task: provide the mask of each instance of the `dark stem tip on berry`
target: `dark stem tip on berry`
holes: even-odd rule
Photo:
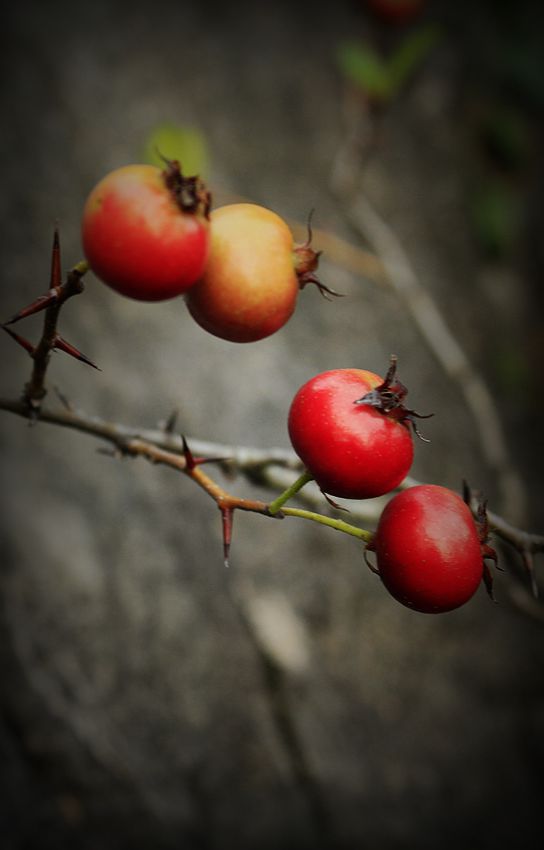
[[[166,158],[159,151],[159,155],[165,163],[165,167],[162,172],[163,178],[166,186],[170,192],[180,210],[185,213],[201,214],[208,220],[211,207],[211,195],[204,183],[198,175],[187,177],[183,175],[179,161]]]
[[[311,222],[314,210],[312,209],[309,214],[307,224],[308,234],[306,242],[295,246],[293,250],[294,266],[298,278],[299,286],[301,290],[309,283],[316,285],[321,295],[327,300],[332,300],[333,297],[342,297],[342,294],[323,284],[315,274],[317,270],[322,251],[316,251],[312,248],[311,244],[313,236]]]
[[[421,434],[414,420],[419,419],[431,418],[435,413],[419,414],[415,410],[407,408],[404,403],[408,390],[396,377],[397,361],[396,355],[391,355],[389,367],[383,382],[360,398],[353,402],[357,405],[367,405],[392,418],[403,424],[409,424],[418,438],[425,442],[431,441]]]
[[[380,576],[380,572],[377,566],[372,563],[369,559],[368,554],[369,551],[374,551],[372,543],[368,543],[365,547],[364,552],[364,558],[366,565],[370,570],[370,571],[379,576]]]
[[[490,529],[487,508],[487,501],[481,493],[474,493],[466,480],[463,478],[462,487],[462,496],[464,501],[470,509],[473,516],[476,527],[482,558],[483,576],[483,580],[487,593],[492,601],[496,602],[493,590],[493,575],[486,561],[491,560],[495,567],[500,570],[501,568],[498,563],[498,556],[496,550],[489,545],[490,533]],[[473,507],[473,499],[475,502],[475,510]]]
[[[336,291],[322,283],[312,272],[301,274],[297,274],[300,288],[301,290],[309,283],[314,284],[318,289],[320,295],[329,301],[332,301],[334,297],[343,297],[343,294]]]

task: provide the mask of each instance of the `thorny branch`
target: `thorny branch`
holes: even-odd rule
[[[46,394],[45,378],[51,352],[55,349],[61,350],[93,367],[98,368],[83,354],[59,335],[57,328],[60,311],[65,302],[70,298],[82,292],[84,288],[82,279],[89,267],[84,260],[71,269],[64,284],[62,280],[59,231],[55,228],[52,250],[50,284],[48,292],[14,315],[2,327],[11,337],[28,352],[33,360],[33,368],[29,382],[25,386],[22,400],[31,419],[38,417],[42,401]],[[22,319],[44,310],[44,322],[41,338],[36,346],[12,330],[11,326]]]
[[[186,474],[215,501],[223,516],[238,509],[273,517],[266,502],[232,496],[200,468],[204,462],[215,462],[227,472],[241,474],[252,483],[278,493],[291,486],[303,469],[300,459],[292,451],[279,448],[262,449],[250,447],[226,445],[190,438],[186,439],[165,429],[141,429],[107,421],[84,413],[64,404],[56,408],[42,405],[39,416],[41,421],[75,430],[106,441],[118,456],[143,457],[155,464],[163,464]],[[519,529],[494,512],[488,511],[490,530],[519,553],[532,577],[533,555],[544,551],[544,536]],[[354,522],[376,523],[387,499],[383,498],[349,504],[350,520]],[[320,522],[351,534],[356,526],[327,516],[309,511],[283,506],[275,517],[296,516]],[[313,509],[334,510],[314,483],[297,493],[297,499]],[[0,409],[28,419],[29,413],[24,401],[0,398]],[[409,476],[402,484],[403,488],[419,484]],[[193,467],[188,460],[189,456],[193,458]],[[358,529],[361,533],[362,540],[365,529]]]
[[[225,565],[228,565],[234,512],[240,510],[253,512],[277,519],[292,516],[311,520],[351,535],[367,543],[371,540],[373,533],[345,521],[310,510],[288,507],[285,503],[292,493],[312,507],[346,510],[340,505],[335,505],[314,485],[295,453],[281,449],[260,449],[219,445],[179,436],[174,433],[175,417],[170,417],[162,429],[152,431],[132,428],[77,412],[59,392],[62,407],[51,409],[42,403],[46,393],[45,379],[51,351],[57,348],[96,368],[92,362],[58,334],[57,325],[61,307],[70,297],[83,291],[82,278],[89,268],[85,260],[74,266],[62,284],[59,235],[56,228],[53,241],[50,284],[48,292],[17,313],[1,327],[28,352],[34,361],[31,377],[20,400],[0,398],[0,408],[33,421],[39,420],[80,431],[104,440],[113,448],[111,453],[121,456],[143,457],[153,463],[166,465],[187,475],[214,500],[221,513],[222,521]],[[489,513],[489,528],[516,549],[529,576],[534,597],[539,593],[534,573],[533,554],[544,551],[544,537],[520,530],[493,513]],[[288,491],[272,503],[233,496],[201,469],[204,463],[220,464],[226,472],[239,472],[252,482],[275,491]],[[36,346],[12,330],[11,325],[26,317],[43,310],[45,314],[42,337]],[[350,507],[350,518],[376,522],[385,501],[376,499]],[[394,240],[386,225],[375,217],[377,231],[383,230],[385,241]],[[412,486],[418,482],[409,478],[401,486]],[[404,275],[413,276],[406,259]],[[387,259],[383,258],[385,269],[392,275]],[[411,285],[417,290],[419,286],[414,276]],[[300,481],[311,486],[300,490]],[[392,241],[394,251],[403,250]],[[500,450],[502,436],[499,429],[499,445]],[[375,215],[371,210],[370,219]]]

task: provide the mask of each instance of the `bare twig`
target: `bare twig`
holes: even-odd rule
[[[278,493],[293,485],[304,467],[294,451],[280,448],[261,449],[253,447],[225,445],[168,433],[163,429],[139,429],[87,415],[63,403],[62,407],[53,409],[43,405],[40,411],[40,421],[72,429],[106,441],[121,455],[145,458],[154,463],[163,464],[186,474],[215,501],[220,510],[244,510],[272,516],[267,502],[232,496],[203,471],[198,463],[188,469],[185,445],[190,444],[192,453],[207,458],[220,458],[217,463],[243,475],[251,482]],[[488,512],[489,523],[492,531],[519,552],[524,560],[544,551],[544,536],[524,531],[509,523],[496,513]],[[389,497],[382,498],[349,503],[350,519],[356,522],[376,523]],[[318,486],[311,482],[296,494],[297,499],[311,508],[331,508]],[[29,413],[23,401],[0,398],[0,409],[28,419]],[[291,515],[315,520],[319,515],[283,507],[278,517]],[[417,485],[418,481],[408,476],[401,486],[404,488]],[[346,530],[347,523],[338,520],[333,523],[336,530]],[[330,525],[322,516],[318,521]],[[349,535],[356,526],[350,526]]]
[[[111,422],[75,409],[68,399],[62,398],[62,407],[53,408],[43,404],[39,416],[40,421],[72,429],[105,440],[121,451],[128,440],[139,439],[168,451],[183,454],[183,440],[180,435],[161,429],[144,429]],[[227,469],[232,468],[245,473],[257,475],[260,468],[274,463],[283,468],[300,471],[302,467],[301,461],[292,450],[277,448],[262,449],[255,447],[236,446],[206,441],[195,438],[187,438],[194,453],[207,457],[220,457],[229,459],[223,462]],[[27,419],[29,415],[23,400],[0,398],[0,409],[10,412]]]
[[[407,253],[395,232],[380,215],[359,187],[362,163],[350,158],[352,171],[348,178],[344,168],[340,178],[335,167],[331,176],[331,187],[334,193],[342,198],[342,207],[353,229],[369,243],[382,263],[386,280],[407,309],[417,328],[447,376],[457,384],[476,423],[482,454],[497,476],[502,505],[516,505],[517,518],[523,518],[525,511],[525,492],[521,479],[511,462],[498,411],[491,393],[482,377],[476,371],[445,320],[432,297],[419,281]],[[347,202],[346,186],[350,187],[352,199],[351,206]]]
[[[482,452],[487,462],[497,475],[503,503],[512,503],[519,506],[519,511],[523,515],[524,491],[520,478],[511,464],[497,408],[487,385],[474,368],[444,319],[433,299],[420,283],[412,267],[408,256],[395,233],[378,214],[365,196],[359,194],[350,212],[350,217],[361,233],[366,235],[382,258],[389,282],[408,309],[417,327],[446,374],[458,385],[475,420],[478,430]]]

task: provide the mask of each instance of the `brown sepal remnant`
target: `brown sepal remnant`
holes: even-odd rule
[[[184,177],[178,160],[170,160],[159,154],[165,163],[165,167],[162,173],[166,185],[180,210],[185,213],[200,214],[209,219],[211,204],[211,194],[199,176]]]
[[[420,433],[415,423],[414,418],[423,419],[433,417],[433,413],[424,415],[406,407],[403,403],[409,390],[396,378],[397,360],[396,355],[391,355],[389,368],[382,384],[367,393],[353,403],[360,405],[367,405],[404,424],[409,423],[417,437],[426,443],[431,441]]]
[[[331,498],[331,496],[326,493],[320,488],[322,494],[325,499],[330,506],[336,510],[345,512],[349,513],[350,511],[348,507],[341,505]]]
[[[335,297],[343,297],[342,294],[323,284],[315,274],[317,270],[322,252],[314,250],[311,245],[312,237],[311,219],[313,214],[313,209],[308,216],[308,236],[305,243],[297,246],[293,249],[294,265],[301,291],[309,283],[316,285],[321,295],[327,300],[331,300]]]
[[[364,558],[366,565],[370,570],[373,573],[379,576],[380,572],[377,566],[376,566],[369,560],[368,555],[368,551],[374,552],[375,548],[372,540],[365,544],[364,553]]]
[[[482,558],[483,574],[482,578],[487,592],[492,601],[496,602],[493,589],[493,575],[486,561],[493,561],[495,568],[501,569],[498,563],[498,557],[495,549],[489,545],[490,533],[488,516],[487,515],[487,500],[478,494],[476,510],[473,514],[481,549]],[[472,512],[472,502],[473,494],[467,482],[463,480],[463,499]]]

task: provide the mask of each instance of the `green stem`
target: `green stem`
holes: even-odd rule
[[[268,506],[269,513],[274,514],[278,512],[286,502],[300,491],[309,481],[313,480],[313,476],[306,470],[293,484],[282,493],[272,502]]]
[[[356,527],[340,519],[325,516],[315,512],[303,509],[284,507],[281,512],[285,515],[308,519],[333,528],[339,531],[346,533],[363,540],[368,543],[372,540],[374,534],[370,531]]]
[[[90,268],[89,264],[87,260],[82,260],[76,264],[70,271],[75,273],[81,277],[87,273]]]

